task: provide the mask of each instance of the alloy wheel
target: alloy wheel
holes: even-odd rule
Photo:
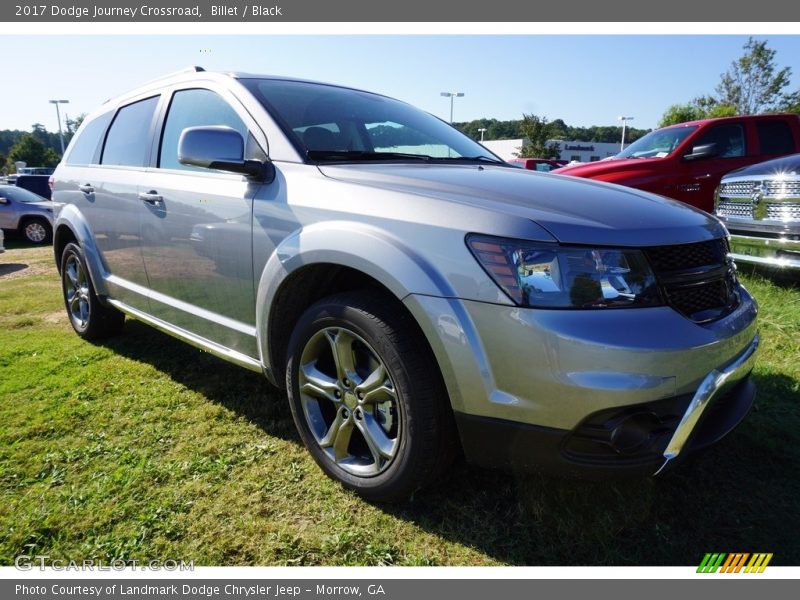
[[[47,231],[44,225],[37,221],[33,221],[25,225],[24,230],[25,237],[30,241],[34,243],[41,243],[47,238]]]
[[[77,328],[82,330],[86,328],[88,324],[90,316],[90,294],[88,277],[82,264],[76,255],[72,254],[67,259],[65,266],[64,288],[67,306],[69,311],[70,317]]]
[[[299,372],[299,387],[302,410],[308,426],[318,445],[329,459],[346,472],[359,477],[371,477],[381,474],[390,466],[398,451],[403,430],[402,414],[399,408],[396,388],[384,363],[375,350],[359,335],[344,327],[328,327],[317,332],[310,338],[302,351]]]

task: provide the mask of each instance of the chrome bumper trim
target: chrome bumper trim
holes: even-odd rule
[[[769,238],[743,235],[734,233],[730,237],[731,255],[736,262],[766,265],[783,268],[800,269],[800,241],[783,238]]]
[[[745,350],[729,365],[720,371],[716,369],[710,372],[701,383],[676,429],[663,454],[665,461],[655,473],[657,475],[664,470],[668,463],[679,456],[699,421],[702,414],[709,404],[718,397],[726,393],[752,370],[760,338],[756,335]]]

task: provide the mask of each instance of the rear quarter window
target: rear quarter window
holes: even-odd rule
[[[760,149],[762,154],[773,154],[777,155],[794,153],[796,151],[794,141],[790,127],[786,121],[778,120],[763,120],[756,123]]]
[[[107,134],[100,164],[107,165],[131,166],[140,167],[145,166],[151,144],[151,127],[159,96],[155,96],[123,107],[118,111]]]
[[[99,161],[101,148],[103,137],[113,114],[109,112],[94,119],[86,125],[76,137],[67,155],[65,162],[71,165],[82,165],[97,164]]]

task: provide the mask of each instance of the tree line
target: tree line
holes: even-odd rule
[[[547,125],[547,133],[551,139],[601,143],[606,142],[612,143],[621,141],[622,126],[596,126],[584,127],[567,125],[561,118],[549,122],[543,117],[535,117],[541,120],[545,120]],[[523,115],[523,119],[502,121],[495,119],[482,118],[467,122],[457,122],[453,124],[459,130],[476,140],[481,140],[481,128],[485,129],[484,140],[513,139],[526,137],[526,127],[528,119],[524,117],[533,115]],[[626,141],[635,141],[650,131],[649,129],[640,129],[632,127],[626,127]]]
[[[26,162],[28,166],[38,166],[51,167],[57,165],[61,157],[61,145],[59,133],[47,131],[43,125],[35,122],[29,132],[18,130],[0,130],[0,171],[7,173],[15,172],[14,163],[18,161]],[[74,118],[66,118],[63,132],[65,148],[86,116],[82,114]]]
[[[731,63],[730,67],[721,75],[713,93],[699,96],[683,104],[676,104],[667,108],[659,124],[660,127],[699,119],[745,115],[784,112],[800,114],[800,89],[791,92],[787,89],[791,83],[792,69],[788,66],[779,69],[776,59],[777,51],[769,47],[767,40],[760,40],[750,37],[743,47],[743,54]]]
[[[713,93],[700,96],[686,103],[668,106],[659,123],[659,127],[701,119],[780,112],[800,114],[800,90],[788,91],[792,73],[791,67],[779,67],[776,60],[776,51],[768,46],[768,41],[750,37],[743,47],[743,54],[731,63],[729,69],[722,73]],[[561,118],[550,122],[542,116],[524,114],[521,120],[499,121],[495,119],[482,119],[454,125],[477,141],[481,139],[480,128],[485,129],[484,136],[486,140],[525,138],[526,142],[518,156],[549,158],[558,156],[560,152],[559,140],[572,140],[586,142],[616,142],[621,140],[621,126],[568,127]],[[633,142],[650,131],[634,128],[626,128],[626,141]]]

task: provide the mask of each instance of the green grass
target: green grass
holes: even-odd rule
[[[774,565],[800,565],[797,517],[800,512],[800,485],[797,468],[800,457],[800,288],[777,284],[757,274],[745,278],[760,303],[763,350],[754,374],[760,390],[756,410],[728,439],[667,477],[612,484],[579,483],[475,469],[459,464],[435,487],[398,506],[370,505],[325,478],[299,443],[284,396],[269,387],[262,377],[225,363],[129,319],[124,334],[101,346],[79,341],[66,322],[50,250],[17,246],[0,256],[0,564],[8,565],[20,554],[47,554],[60,559],[182,559],[200,565],[696,565],[707,551],[775,552]]]

